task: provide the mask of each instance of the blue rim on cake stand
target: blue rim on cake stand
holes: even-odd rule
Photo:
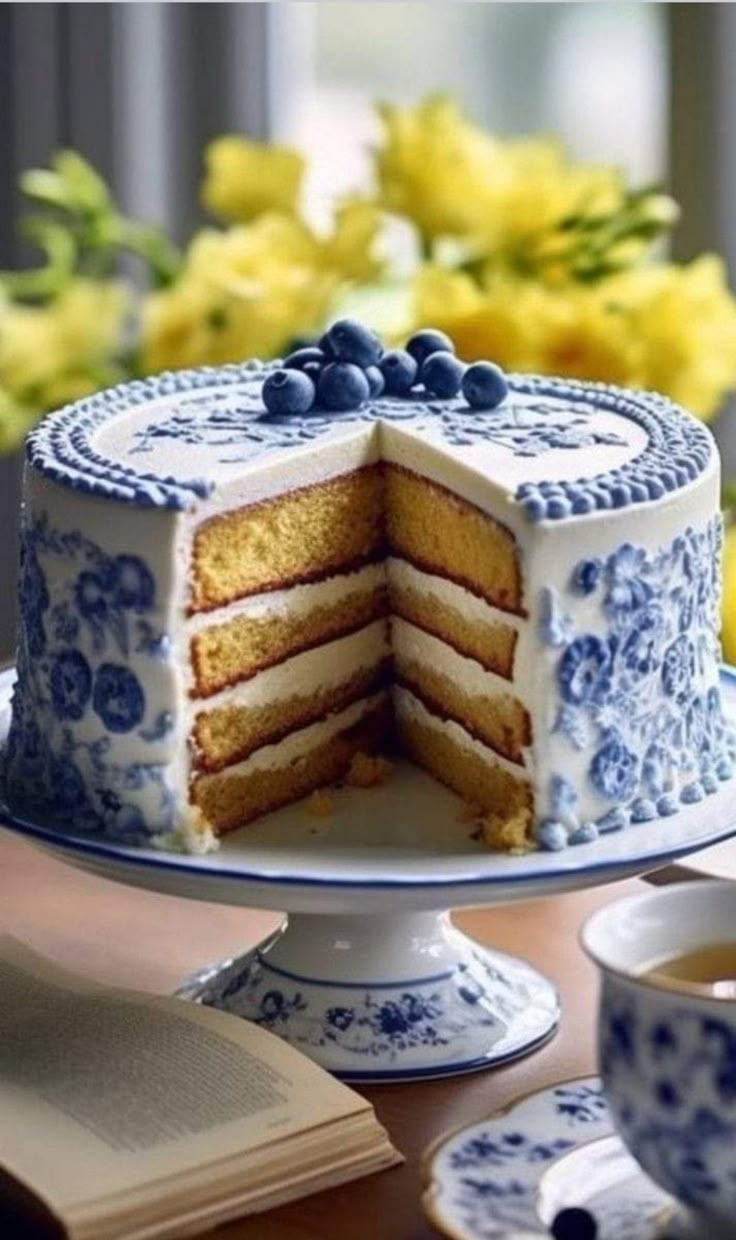
[[[247,907],[280,908],[288,914],[281,928],[258,948],[237,959],[217,964],[187,981],[178,994],[232,1011],[277,1033],[346,1081],[390,1081],[447,1076],[496,1066],[536,1049],[554,1034],[561,1014],[554,985],[523,961],[473,941],[452,925],[448,910],[469,906],[502,904],[585,888],[641,874],[736,833],[736,805],[732,784],[665,819],[630,827],[556,853],[541,851],[518,857],[488,853],[460,821],[461,800],[416,767],[402,760],[382,787],[367,790],[343,789],[335,793],[335,811],[328,819],[313,818],[302,801],[227,836],[216,853],[190,857],[68,834],[14,816],[0,805],[0,822],[58,858],[102,877],[163,893]],[[0,674],[0,746],[7,727],[13,671]],[[724,668],[721,684],[727,713],[736,718],[736,672]]]

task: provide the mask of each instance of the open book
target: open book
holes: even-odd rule
[[[45,1203],[73,1240],[131,1240],[194,1234],[240,1214],[261,1210],[401,1162],[369,1103],[275,1036],[244,1020],[181,1000],[106,988],[55,967],[10,938],[0,938],[0,1166]],[[0,1236],[36,1234],[5,1229],[13,1206],[7,1177],[0,1191]]]

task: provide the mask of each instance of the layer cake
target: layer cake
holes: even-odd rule
[[[200,851],[214,846],[219,835],[345,776],[358,756],[398,747],[477,809],[488,846],[513,849],[589,842],[602,832],[668,815],[714,791],[733,771],[734,740],[720,709],[718,630],[721,534],[718,454],[707,428],[659,396],[527,376],[509,376],[506,399],[485,409],[459,395],[440,398],[415,385],[404,396],[377,395],[348,412],[273,413],[264,405],[264,384],[280,365],[248,364],[164,375],[87,398],[45,419],[28,440],[21,550],[18,674],[3,774],[12,812],[118,839]]]

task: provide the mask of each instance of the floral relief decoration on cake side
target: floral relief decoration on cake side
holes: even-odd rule
[[[100,830],[118,839],[133,842],[150,836],[139,802],[144,790],[153,795],[159,829],[173,820],[173,808],[162,762],[111,763],[111,734],[134,734],[147,744],[163,740],[172,727],[171,715],[164,711],[145,727],[146,691],[129,661],[132,655],[156,661],[168,657],[169,641],[150,621],[155,604],[155,579],[143,557],[131,554],[109,555],[80,531],[63,531],[53,527],[45,514],[25,519],[21,532],[19,594],[21,622],[17,661],[18,686],[1,774],[14,804],[53,822],[83,830]],[[77,566],[59,598],[58,586],[53,604],[44,564],[60,558]]]
[[[722,521],[719,515],[700,531],[690,528],[655,554],[626,542],[605,558],[582,560],[574,569],[570,589],[597,605],[599,619],[593,632],[578,632],[558,591],[546,587],[541,598],[540,623],[542,640],[559,653],[555,666],[557,696],[552,731],[560,734],[572,750],[586,755],[588,779],[600,799],[611,806],[595,823],[578,821],[576,789],[561,775],[553,776],[549,792],[550,817],[539,826],[539,842],[550,849],[588,841],[600,833],[666,816],[715,792],[734,772],[736,737],[724,719],[718,683],[711,683],[711,668],[719,666],[718,629]]]

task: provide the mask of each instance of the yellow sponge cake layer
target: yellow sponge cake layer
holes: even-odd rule
[[[397,680],[408,687],[437,713],[455,720],[498,753],[516,763],[523,764],[523,751],[531,743],[531,725],[525,708],[503,687],[504,683],[473,660],[465,658],[441,641],[398,618],[394,618],[391,624],[394,665]]]
[[[388,613],[388,595],[379,566],[370,566],[362,571],[286,591],[282,605],[270,606],[266,603],[253,610],[247,609],[221,623],[213,623],[193,636],[191,641],[192,697],[206,697],[312,647],[353,631]]]
[[[314,790],[336,781],[346,774],[353,757],[359,752],[373,752],[382,747],[391,729],[391,713],[386,695],[380,694],[354,704],[338,715],[293,733],[277,744],[263,747],[244,761],[218,774],[206,774],[195,779],[191,787],[191,799],[218,834],[252,821],[256,817],[307,795]]]
[[[485,668],[511,681],[518,633],[512,622],[504,618],[467,590],[445,579],[424,573],[405,561],[393,558],[387,561],[391,612],[446,642],[460,653],[479,662]]]
[[[197,766],[207,770],[217,770],[244,757],[264,744],[272,743],[291,732],[387,685],[390,678],[390,658],[387,620],[380,619],[354,633],[301,653],[212,699],[212,707],[197,714],[194,725],[194,759]]]
[[[533,798],[530,786],[522,776],[511,771],[508,765],[454,722],[441,719],[428,709],[409,691],[396,686],[393,691],[397,736],[404,750],[439,780],[454,790],[470,804],[503,821],[515,823],[516,838],[504,841],[504,847],[523,847],[531,828],[533,813]]]
[[[298,694],[261,706],[227,706],[197,715],[193,732],[197,767],[207,771],[216,771],[244,758],[262,745],[274,743],[294,731],[337,711],[341,711],[357,700],[373,694],[390,683],[390,662],[377,667],[360,670],[341,684],[302,695]]]
[[[210,610],[249,595],[297,583],[311,581],[380,557],[384,546],[383,481],[381,465],[374,465],[208,519],[195,531],[192,558],[191,612]]]
[[[389,464],[384,466],[386,481],[386,516],[388,541],[393,554],[405,558],[428,572],[443,575],[471,590],[502,610],[523,615],[522,580],[515,539],[509,530],[486,513],[443,487],[399,466]]]

